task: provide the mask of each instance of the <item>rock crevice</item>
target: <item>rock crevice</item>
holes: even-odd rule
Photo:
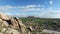
[[[24,34],[25,33],[25,29],[26,27],[22,22],[22,21],[18,19],[20,18],[14,17],[9,16],[11,17],[8,16],[8,15],[1,13],[0,16],[0,24],[1,26],[0,27],[9,27],[13,29],[17,29],[23,33]]]

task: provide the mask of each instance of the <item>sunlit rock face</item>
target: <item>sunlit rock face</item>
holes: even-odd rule
[[[9,20],[9,18],[6,14],[2,13],[0,13],[0,18],[4,20]]]
[[[26,26],[22,22],[21,20],[19,20],[19,18],[16,18],[16,17],[11,17],[11,16],[9,16],[3,13],[0,13],[0,28],[7,28],[7,30],[6,31],[10,33],[12,32],[12,34],[15,34],[17,32],[18,33],[21,34],[22,33],[25,34],[26,31],[25,30],[26,29]],[[8,28],[11,28],[8,30]],[[13,32],[13,31],[16,31],[16,32]],[[13,31],[11,31],[13,29]],[[16,31],[17,30],[17,31]]]

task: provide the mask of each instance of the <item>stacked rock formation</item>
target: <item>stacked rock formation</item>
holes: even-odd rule
[[[6,15],[7,14],[0,13],[0,27],[9,27],[13,29],[17,29],[18,31],[23,33],[23,34],[27,31],[25,31],[26,27],[22,22],[22,21],[18,19],[20,18],[13,17]]]

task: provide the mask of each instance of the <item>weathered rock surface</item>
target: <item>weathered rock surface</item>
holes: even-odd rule
[[[0,32],[0,34],[4,34],[2,33]]]
[[[14,29],[10,28],[8,28],[6,32],[8,32],[8,34],[21,34],[21,33]]]
[[[4,27],[4,28],[11,28],[7,30],[6,32],[9,32],[10,34],[20,34],[20,31],[21,33],[25,34],[26,31],[25,30],[26,30],[26,26],[22,22],[21,20],[19,20],[19,18],[16,18],[16,17],[10,17],[7,15],[6,14],[0,13],[0,27]],[[5,29],[2,29],[4,31]],[[17,30],[17,31],[16,30]],[[12,32],[12,33],[11,32]]]
[[[19,31],[12,28],[6,28],[0,27],[0,33],[5,34],[21,34]]]
[[[4,20],[9,20],[9,18],[6,14],[0,13],[0,18]]]

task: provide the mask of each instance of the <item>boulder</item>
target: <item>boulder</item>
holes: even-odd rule
[[[7,22],[0,19],[0,27],[8,27],[9,26]]]
[[[5,34],[19,34],[21,33],[17,30],[10,28],[6,28],[0,27],[0,33]]]
[[[8,27],[9,26],[8,23],[9,22],[3,21],[1,25],[3,27]]]
[[[0,13],[0,18],[4,20],[9,20],[9,18],[6,14],[2,13]]]
[[[11,28],[8,28],[6,32],[8,32],[8,34],[19,34],[21,33],[16,30]]]
[[[22,22],[22,21],[15,17],[11,19],[11,22],[13,26],[11,27],[13,28],[17,28],[24,34],[26,33],[26,27]]]
[[[3,34],[1,31],[0,34]]]
[[[13,31],[13,30],[14,29],[18,29],[18,31],[20,31],[24,34],[25,34],[26,30],[26,27],[19,18],[15,17],[12,17],[2,13],[0,13],[0,26],[3,27],[8,27],[12,28],[12,29],[10,29],[6,32],[11,31],[9,32],[14,31],[13,32],[16,30]],[[15,32],[14,34],[19,34]]]
[[[13,18],[11,18],[10,21],[12,26],[10,27],[14,28],[18,28],[18,22]]]

